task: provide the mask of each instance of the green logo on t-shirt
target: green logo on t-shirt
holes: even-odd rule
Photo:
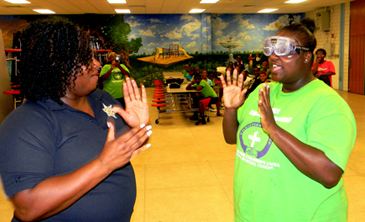
[[[113,78],[116,80],[121,80],[123,76],[120,72],[116,72],[118,73],[113,73]]]

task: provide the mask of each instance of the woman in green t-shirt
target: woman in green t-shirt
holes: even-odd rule
[[[226,142],[230,144],[237,144],[237,149],[234,174],[234,218],[235,222],[252,221],[262,222],[267,221],[322,221],[343,222],[347,221],[348,202],[342,178],[356,137],[356,123],[351,110],[345,101],[333,90],[324,83],[314,77],[311,71],[314,56],[313,52],[316,47],[316,40],[313,34],[315,27],[314,20],[304,19],[300,23],[292,24],[281,29],[275,36],[269,37],[264,40],[264,54],[269,57],[270,68],[274,82],[260,84],[245,101],[246,88],[242,90],[244,76],[234,73],[233,78],[228,74],[227,79],[221,78],[224,89],[224,97],[225,111],[223,123],[223,131]]]

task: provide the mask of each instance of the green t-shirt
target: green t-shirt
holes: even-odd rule
[[[114,98],[118,99],[123,97],[123,84],[125,81],[124,75],[123,74],[119,68],[115,67],[112,71],[108,78],[104,81],[103,86],[104,86],[103,90],[111,94]],[[100,73],[100,77],[107,73],[111,68],[111,64],[107,64],[105,65],[104,65]],[[121,64],[121,67],[128,72],[129,72],[128,68],[125,65]]]
[[[202,79],[200,82],[199,86],[200,86],[204,87],[201,89],[202,95],[203,93],[204,98],[210,97],[214,98],[218,96],[217,95],[214,90],[206,81]],[[194,88],[198,86],[199,85],[195,84],[193,86]]]
[[[236,222],[248,221],[267,222],[293,222],[324,221],[343,222],[347,221],[347,214],[348,202],[342,178],[335,187],[328,189],[319,183],[311,179],[300,172],[272,141],[262,129],[258,110],[259,90],[262,86],[261,84],[249,97],[243,106],[239,108],[237,117],[239,124],[237,135],[237,149],[234,174],[234,210]],[[332,89],[317,79],[291,94],[282,92],[282,84],[275,82],[270,83],[270,100],[276,122],[280,127],[289,132],[299,140],[324,152],[327,157],[344,171],[356,138],[356,124],[352,111],[344,100]]]
[[[188,78],[187,77],[189,74],[189,72],[185,70],[182,71],[184,72],[182,72],[184,76],[184,78]]]

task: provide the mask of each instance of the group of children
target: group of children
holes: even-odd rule
[[[221,116],[220,110],[221,106],[221,96],[219,91],[218,95],[215,89],[216,87],[222,85],[215,72],[208,73],[206,69],[200,72],[199,68],[190,67],[189,65],[185,65],[183,73],[185,78],[189,81],[189,85],[187,86],[187,90],[191,90],[194,89],[200,91],[193,95],[193,106],[199,110],[193,113],[195,114],[188,119],[193,120],[197,120],[196,125],[206,124],[204,113],[204,111],[208,106],[211,110],[215,111],[211,105],[216,103],[216,108],[217,116]]]
[[[185,78],[190,82],[186,90],[190,90],[194,89],[200,91],[200,92],[193,94],[193,105],[195,108],[199,108],[199,111],[193,113],[195,114],[188,119],[193,120],[197,120],[196,125],[202,125],[206,123],[204,111],[208,106],[211,110],[215,111],[211,105],[214,104],[216,105],[217,116],[221,116],[220,109],[225,107],[221,106],[222,101],[223,91],[222,84],[218,76],[216,76],[220,73],[212,72],[208,73],[207,70],[200,71],[198,67],[191,67],[185,64],[183,73]],[[254,77],[247,72],[244,67],[243,61],[240,55],[235,63],[230,63],[225,72],[220,74],[225,75],[229,72],[232,74],[234,70],[244,75],[244,86],[249,88],[245,96],[248,96],[259,84],[270,81],[268,79],[269,70],[268,67],[267,62],[262,63],[262,69],[256,68],[253,69],[253,73]]]

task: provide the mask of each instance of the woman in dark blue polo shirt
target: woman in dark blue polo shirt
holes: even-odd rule
[[[60,22],[40,22],[34,23],[22,33],[24,38],[21,58],[20,77],[22,92],[28,100],[9,115],[0,127],[0,171],[5,191],[15,207],[13,221],[32,221],[36,220],[53,221],[130,221],[136,196],[135,178],[130,159],[151,145],[145,143],[152,132],[150,126],[146,126],[149,120],[146,92],[143,86],[141,95],[135,82],[127,79],[124,89],[126,104],[126,110],[113,106],[120,104],[107,92],[96,89],[100,65],[92,56],[87,34],[75,26]]]

